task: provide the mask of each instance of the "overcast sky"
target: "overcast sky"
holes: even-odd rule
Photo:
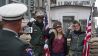
[[[96,0],[95,6],[97,6],[98,8],[98,0]]]

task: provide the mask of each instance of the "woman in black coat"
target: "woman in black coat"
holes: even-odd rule
[[[57,21],[55,21],[53,25],[53,28],[55,28],[50,30],[49,39],[49,47],[51,56],[66,56],[68,52],[67,49],[67,38],[64,37],[64,34],[62,28],[61,22]]]

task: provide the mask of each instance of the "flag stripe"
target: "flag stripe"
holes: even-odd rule
[[[86,30],[89,32],[86,33],[90,33],[91,31],[91,29]]]

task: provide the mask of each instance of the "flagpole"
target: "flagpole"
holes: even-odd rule
[[[93,17],[94,7],[95,3],[93,1],[92,5],[90,14],[91,16],[91,24],[92,22],[91,27],[92,25],[91,32],[92,30],[91,34],[91,38],[95,37],[94,36],[94,21],[93,23],[94,19]]]
[[[48,26],[51,27],[51,23],[50,12],[50,0],[45,0],[45,7],[48,20],[48,24],[49,22]]]
[[[45,5],[44,3],[45,7],[45,30],[47,30],[50,26],[51,28],[51,24],[50,13],[50,0],[45,0]],[[45,38],[44,51],[44,56],[50,56],[50,53],[49,48],[47,43],[48,39],[47,36],[44,36]]]
[[[90,54],[90,44],[89,43],[90,39],[94,37],[93,35],[94,33],[93,29],[94,31],[94,24],[93,26],[94,21],[93,23],[94,18],[93,17],[94,7],[95,3],[93,2],[91,7],[90,14],[91,18],[90,16],[91,20],[91,36],[88,40],[87,43],[86,47],[87,45],[87,52],[88,52],[86,56],[89,56]]]

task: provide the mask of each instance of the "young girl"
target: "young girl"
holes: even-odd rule
[[[67,38],[64,37],[64,35],[61,22],[57,21],[55,21],[53,25],[53,27],[52,31],[49,36],[50,37],[49,40],[49,45],[51,56],[66,56],[67,52]]]

